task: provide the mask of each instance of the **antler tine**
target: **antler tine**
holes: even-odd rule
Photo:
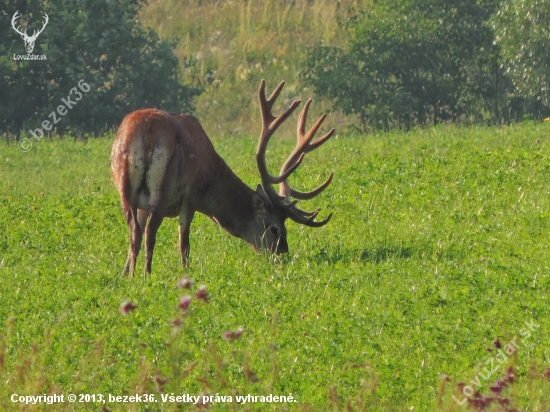
[[[312,101],[310,98],[306,103],[303,110],[300,114],[298,122],[298,131],[297,135],[298,143],[302,146],[304,151],[309,151],[308,146],[314,136],[318,130],[325,119],[327,115],[322,115],[307,133],[305,131],[305,126],[310,104],[311,106]]]
[[[329,176],[324,183],[323,183],[315,189],[311,191],[305,192],[299,191],[292,188],[285,182],[283,182],[279,195],[283,196],[287,198],[293,198],[301,200],[307,200],[311,199],[315,197],[327,188],[330,184],[334,175],[334,172],[331,172]]]
[[[298,100],[294,101],[280,116],[274,116],[272,113],[272,108],[275,101],[284,87],[285,83],[283,80],[279,85],[267,99],[265,95],[265,80],[262,80],[259,90],[259,97],[263,123],[263,127],[271,132],[267,138],[268,140],[281,123],[285,121],[293,112],[300,103],[302,101]]]
[[[310,143],[313,138],[324,121],[327,115],[322,115],[317,121],[310,129],[306,134],[305,129],[305,125],[310,104],[313,100],[309,99],[299,117],[297,134],[298,142],[303,148],[303,151],[306,153],[311,151],[322,145],[325,142],[332,136],[335,130],[334,128],[332,129],[326,134],[312,143]]]
[[[307,151],[311,151],[316,149],[327,141],[334,134],[335,130],[334,128],[327,133],[326,134],[315,141],[309,144],[308,148],[310,149]]]
[[[280,174],[282,175],[291,169],[295,170],[294,164],[298,163],[296,159],[303,159],[304,154],[309,152],[319,147],[327,141],[333,134],[335,129],[331,130],[326,134],[312,143],[311,141],[325,119],[326,115],[321,116],[313,126],[306,132],[305,128],[309,107],[313,101],[310,98],[306,103],[302,111],[299,116],[297,131],[297,143],[295,148],[281,169]],[[303,192],[292,189],[285,180],[280,184],[279,195],[286,198],[293,197],[302,200],[307,200],[316,196],[324,190],[332,182],[333,173],[331,173],[328,179],[322,184],[314,190],[307,192]]]
[[[306,223],[305,225],[311,227],[321,227],[327,224],[331,219],[333,214],[331,212],[328,216],[328,217],[321,221],[315,222]]]
[[[21,28],[17,27],[16,29],[15,25],[17,21],[17,19],[21,16],[17,15],[20,13],[17,10],[16,12],[12,18],[12,22],[11,20],[12,26],[17,33],[21,35],[26,35],[26,29],[24,33],[19,30]]]
[[[297,223],[302,224],[309,227],[320,227],[326,225],[330,221],[332,217],[332,212],[328,217],[321,221],[316,221],[314,220],[318,214],[320,209],[318,209],[313,212],[306,212],[295,207],[293,207],[288,209],[288,217]]]
[[[39,36],[38,35],[42,33],[46,26],[49,21],[49,18],[47,14],[45,13],[44,12],[45,20],[43,26],[40,30],[36,30],[36,28],[33,32],[33,35],[29,38],[33,39],[35,39]]]
[[[40,30],[36,31],[36,34],[33,34],[33,37],[38,35],[43,32],[49,21],[49,18],[47,14],[45,13],[44,12],[45,20],[43,26]]]
[[[327,141],[334,133],[335,129],[332,129],[326,134],[312,143],[311,141],[325,119],[326,115],[321,116],[308,132],[305,131],[305,125],[310,104],[313,100],[309,99],[306,103],[302,111],[299,116],[297,131],[297,143],[295,148],[281,168],[280,174],[284,173],[292,165],[296,162],[298,157],[319,147]]]
[[[265,80],[262,80],[259,91],[259,96],[261,104],[262,114],[266,113],[270,115],[271,121],[274,117],[271,112],[272,107],[275,101],[284,87],[285,83],[283,80],[278,86],[272,93],[269,98],[266,98],[265,93]]]
[[[269,98],[266,98],[265,91],[265,80],[262,80],[258,93],[262,117],[262,130],[256,154],[257,163],[261,178],[263,187],[270,199],[275,200],[279,197],[272,185],[279,184],[288,178],[288,177],[301,163],[304,156],[300,156],[286,171],[278,176],[271,175],[268,171],[265,159],[265,155],[268,143],[271,137],[276,130],[294,111],[300,103],[299,99],[295,101],[280,115],[275,117],[272,113],[272,109],[273,105],[283,88],[285,83],[282,81]]]

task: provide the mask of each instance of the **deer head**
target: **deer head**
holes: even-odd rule
[[[17,10],[12,19],[11,23],[13,28],[16,32],[20,34],[24,41],[26,49],[29,54],[33,51],[36,40],[38,36],[45,28],[49,20],[48,15],[44,12],[45,20],[41,29],[39,30],[34,30],[33,35],[29,37],[26,33],[27,31],[26,29],[24,33],[20,31],[19,27],[16,27],[16,22],[19,15]]]

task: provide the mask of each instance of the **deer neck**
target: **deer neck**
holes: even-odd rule
[[[254,221],[253,198],[254,190],[247,186],[229,167],[220,157],[221,162],[218,168],[218,172],[205,193],[202,197],[200,204],[197,210],[202,213],[208,216],[231,234],[237,237],[242,237],[250,223]]]

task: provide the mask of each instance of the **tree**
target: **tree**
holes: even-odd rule
[[[496,34],[496,40],[501,47],[509,75],[515,85],[518,95],[532,101],[546,106],[550,105],[550,0],[509,0],[504,2],[501,8],[496,14],[493,23]]]
[[[505,82],[498,64],[498,48],[493,43],[493,33],[488,21],[496,6],[496,1],[459,0],[428,0],[421,2],[410,0],[394,0],[376,5],[365,11],[356,11],[344,24],[350,34],[349,46],[341,49],[321,45],[310,50],[306,63],[305,80],[318,93],[333,100],[335,107],[348,114],[355,113],[362,119],[364,127],[387,128],[394,124],[407,128],[415,124],[437,123],[446,120],[456,121],[467,116],[481,116],[482,108],[492,107],[491,101],[497,100]]]
[[[79,133],[98,133],[119,123],[125,114],[135,109],[146,107],[155,107],[171,111],[192,111],[191,99],[199,90],[181,84],[178,74],[178,61],[173,52],[173,45],[165,41],[161,41],[153,30],[143,30],[136,16],[142,4],[137,0],[61,0],[54,2],[8,0],[0,13],[0,78],[0,92],[4,98],[0,101],[0,132],[18,133],[23,129],[35,129],[69,96],[70,90],[77,86],[79,81],[84,80],[91,88],[76,105],[68,105],[67,113],[54,125],[58,132],[69,130]],[[14,55],[26,54],[22,40],[11,26],[11,18],[17,10],[21,16],[21,20],[28,19],[29,33],[43,22],[43,12],[49,15],[48,25],[38,38],[33,53],[46,55],[47,60],[31,61],[15,60]]]

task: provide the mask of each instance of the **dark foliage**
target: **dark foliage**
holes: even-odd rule
[[[143,31],[136,17],[141,5],[140,0],[59,0],[54,2],[33,0],[5,0],[0,15],[0,84],[0,133],[18,134],[23,130],[34,129],[41,126],[43,120],[52,120],[48,116],[60,106],[80,80],[84,80],[91,88],[58,122],[53,130],[62,133],[69,130],[78,133],[98,133],[119,123],[125,114],[138,108],[155,107],[166,110],[183,112],[192,110],[191,99],[199,90],[182,84],[178,76],[178,61],[173,52],[173,45],[165,41],[161,41],[153,30]],[[33,54],[46,55],[47,60],[27,61],[14,59],[14,55],[26,55],[22,37],[11,28],[11,20],[15,11],[19,11],[22,30],[28,27],[28,34],[41,27],[44,13],[49,15],[49,23],[37,39]]]
[[[357,114],[362,121],[363,128],[388,129],[392,127],[410,128],[415,125],[436,124],[444,121],[497,123],[520,117],[526,113],[537,112],[540,116],[543,111],[540,105],[533,105],[532,99],[515,93],[515,85],[506,74],[507,68],[503,63],[501,47],[496,40],[491,19],[503,4],[495,0],[482,1],[472,0],[450,1],[446,0],[406,1],[393,0],[375,5],[367,10],[352,10],[348,19],[342,22],[351,37],[346,47],[337,48],[320,45],[311,49],[305,62],[304,79],[318,93],[333,100],[335,108],[347,114]]]

